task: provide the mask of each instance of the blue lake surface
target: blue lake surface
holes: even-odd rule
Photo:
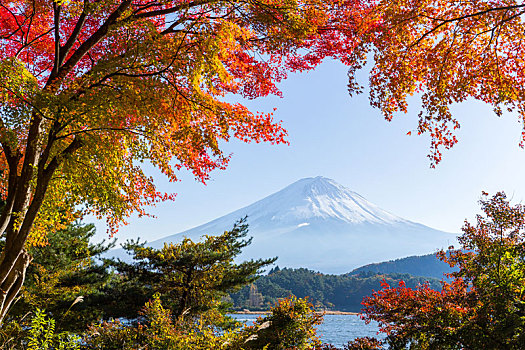
[[[377,335],[378,329],[377,323],[373,323],[367,324],[356,315],[325,315],[323,324],[319,325],[317,329],[319,335],[322,342],[332,344],[336,346],[341,347],[349,341],[354,340],[355,338],[367,336],[372,337],[383,338]],[[254,322],[261,315],[253,314],[232,314],[231,316],[240,321],[250,324]]]

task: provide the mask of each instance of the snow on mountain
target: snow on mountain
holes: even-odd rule
[[[210,222],[187,231],[166,237],[148,244],[159,249],[165,243],[181,241],[184,236],[198,241],[204,234],[215,235],[231,228],[236,221],[247,215],[250,229],[249,235],[253,237],[252,244],[245,249],[240,259],[263,258],[278,256],[277,264],[282,267],[305,267],[327,273],[346,273],[359,266],[370,263],[413,255],[429,253],[441,248],[446,248],[457,241],[455,235],[436,230],[404,219],[386,211],[371,203],[357,193],[352,191],[330,179],[322,177],[302,179],[273,194],[254,203]]]
[[[279,223],[302,221],[312,219],[330,219],[350,223],[357,223],[368,222],[388,224],[406,221],[401,218],[387,212],[369,202],[358,194],[349,190],[331,179],[318,177],[299,180],[280,191],[229,215],[247,214],[255,221],[261,220]]]

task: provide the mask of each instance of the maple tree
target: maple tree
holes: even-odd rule
[[[271,94],[281,95],[276,84],[287,76],[287,72],[313,69],[325,56],[339,59],[347,64],[361,61],[362,57],[353,53],[361,21],[368,9],[357,0],[248,0],[232,1],[210,0],[14,0],[0,2],[0,144],[1,196],[6,204],[0,216],[0,232],[5,233],[6,243],[0,258],[0,321],[4,316],[22,284],[30,256],[23,247],[27,244],[45,244],[45,233],[73,220],[79,213],[69,208],[83,208],[81,214],[88,212],[106,219],[112,232],[133,212],[146,216],[144,207],[174,197],[156,190],[153,179],[143,172],[140,163],[149,162],[173,181],[177,180],[177,171],[187,167],[199,181],[206,181],[212,169],[223,169],[230,157],[221,151],[220,145],[233,137],[245,141],[285,143],[285,129],[268,114],[250,111],[241,104],[225,102],[225,95],[234,94],[250,99]]]
[[[430,154],[431,166],[435,166],[441,159],[441,152],[457,143],[455,131],[460,125],[459,119],[451,114],[450,106],[471,99],[479,100],[492,105],[495,113],[500,117],[505,110],[517,112],[521,124],[525,127],[525,62],[523,58],[525,25],[524,21],[525,4],[512,0],[485,0],[477,1],[453,0],[423,1],[403,0],[396,1],[378,0],[368,18],[374,25],[365,32],[360,50],[366,51],[373,62],[370,78],[370,104],[380,109],[387,120],[391,120],[397,112],[408,112],[409,97],[417,94],[422,104],[416,134],[428,133],[431,139]],[[351,69],[349,88],[351,93],[361,92]],[[522,132],[522,147],[525,140],[525,128]]]
[[[387,335],[386,341],[392,349],[431,349],[522,349],[525,339],[525,205],[510,206],[504,193],[498,193],[491,198],[487,198],[487,193],[480,202],[485,215],[478,215],[476,227],[466,222],[463,228],[463,235],[459,238],[462,248],[451,250],[448,254],[442,250],[439,254],[440,258],[459,269],[451,274],[452,282],[442,282],[442,291],[431,290],[426,284],[414,289],[408,288],[401,282],[396,288],[384,283],[381,290],[364,299],[364,317],[366,321],[374,320],[379,322],[380,330]]]

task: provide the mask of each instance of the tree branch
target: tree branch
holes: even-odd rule
[[[200,6],[212,3],[217,2],[217,0],[198,0],[189,3],[170,7],[163,9],[140,13],[133,14],[133,15],[127,18],[127,20],[135,18],[137,19],[144,18],[148,18],[175,13],[181,10]]]
[[[53,71],[57,73],[60,66],[60,62],[59,61],[61,44],[60,43],[60,33],[59,29],[60,21],[60,17],[61,5],[58,5],[56,1],[53,2],[54,18],[54,29],[55,49],[54,66]]]
[[[58,88],[56,83],[65,77],[78,63],[88,52],[92,48],[104,38],[109,31],[111,25],[115,24],[118,19],[131,4],[131,0],[124,0],[113,12],[99,28],[85,41],[77,48],[71,56],[59,69],[55,74],[51,73],[44,89],[49,89],[55,92]]]
[[[85,23],[86,19],[86,10],[87,0],[84,0],[84,5],[83,10],[79,17],[75,26],[69,38],[62,48],[59,58],[59,65],[62,65],[66,57],[69,53],[74,44],[77,40],[80,33]]]
[[[432,18],[430,19],[441,21],[441,22],[429,31],[425,33],[415,42],[409,46],[409,48],[413,47],[419,44],[422,40],[436,31],[440,28],[449,23],[456,21],[460,21],[464,19],[480,16],[491,12],[516,9],[525,7],[525,3],[520,5],[505,6],[503,7],[491,8],[473,13],[453,18],[447,19]]]

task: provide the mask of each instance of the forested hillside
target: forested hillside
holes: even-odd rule
[[[439,279],[445,278],[442,274],[452,272],[453,270],[448,264],[438,259],[434,253],[430,254],[419,256],[414,256],[383,262],[370,264],[360,267],[349,273],[352,275],[358,275],[364,272],[369,272],[389,274],[396,274],[400,273],[405,274],[409,274],[414,276],[431,277]]]
[[[428,281],[431,288],[440,290],[441,286],[438,280],[434,278],[415,277],[408,274],[382,274],[370,272],[364,272],[358,275],[329,275],[302,268],[296,269],[285,268],[281,269],[277,268],[271,270],[268,275],[262,276],[251,285],[245,287],[237,293],[231,294],[235,309],[266,310],[279,299],[294,295],[298,297],[307,297],[317,308],[322,309],[359,312],[361,308],[361,302],[365,296],[371,295],[373,290],[379,290],[381,287],[380,283],[383,279],[392,286],[397,285],[401,279],[409,286],[414,287]]]

